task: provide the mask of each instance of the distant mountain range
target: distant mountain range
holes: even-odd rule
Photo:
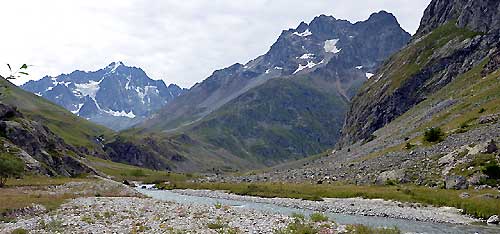
[[[99,70],[90,72],[82,71],[75,71],[69,74],[64,74],[54,77],[47,76],[35,81],[30,81],[21,86],[24,89],[49,100],[65,108],[75,114],[94,122],[108,127],[117,130],[125,129],[141,121],[186,91],[176,85],[172,84],[168,86],[161,80],[154,80],[148,77],[146,73],[140,68],[127,66],[120,62],[113,62],[106,67]]]

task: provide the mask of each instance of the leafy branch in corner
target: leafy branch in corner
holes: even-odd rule
[[[19,78],[23,75],[29,75],[26,71],[28,67],[28,65],[27,64],[23,64],[20,68],[15,71],[12,68],[10,64],[7,64],[8,70],[9,68],[10,75],[5,78],[8,79],[14,79]]]

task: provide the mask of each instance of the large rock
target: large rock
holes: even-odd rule
[[[445,179],[445,188],[448,189],[456,189],[458,190],[463,189],[467,189],[468,187],[468,183],[465,177],[461,176],[453,175],[451,176],[447,176]]]
[[[493,140],[491,140],[487,145],[485,149],[484,153],[489,154],[495,153],[498,152],[498,148],[495,141]]]
[[[22,117],[22,113],[18,112],[16,107],[8,105],[6,105],[2,103],[0,103],[0,120],[6,120],[15,117]]]
[[[480,172],[478,172],[474,174],[468,179],[469,184],[472,185],[480,185],[482,180],[488,178],[488,176]]]
[[[500,219],[498,215],[494,215],[490,217],[489,217],[487,221],[488,224],[498,224],[500,223]]]
[[[407,182],[406,175],[406,174],[403,168],[398,170],[392,170],[383,172],[378,175],[375,182],[377,183],[375,184],[384,184],[388,181],[393,181],[398,183],[402,183]]]
[[[97,173],[94,169],[81,162],[79,158],[83,155],[74,147],[65,143],[60,137],[55,134],[47,127],[41,123],[23,118],[21,114],[17,111],[16,107],[0,104],[0,111],[2,118],[0,118],[0,134],[2,137],[2,150],[23,160],[26,165],[26,169],[35,173],[39,173],[54,176],[73,176],[85,173]]]
[[[500,1],[496,0],[433,0],[425,11],[419,28],[416,35],[421,36],[427,33],[451,20],[455,20],[457,25],[461,27],[466,27],[472,30],[486,33],[491,31],[500,30]]]

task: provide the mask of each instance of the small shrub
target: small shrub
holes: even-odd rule
[[[8,178],[21,176],[24,172],[24,168],[25,166],[23,162],[19,159],[9,154],[3,153],[1,154],[0,155],[0,187],[2,187],[5,185]]]
[[[63,221],[54,219],[47,223],[46,223],[42,220],[40,223],[40,224],[42,227],[42,229],[44,229],[50,233],[62,232],[63,226],[62,227]]]
[[[104,212],[103,216],[108,219],[112,217],[112,216],[116,213],[107,211],[105,212]]]
[[[89,224],[92,224],[96,222],[89,216],[83,216],[82,218],[81,216],[81,221],[85,222]]]
[[[399,234],[403,233],[396,227],[392,228],[373,228],[368,226],[362,225],[350,225],[347,227],[348,233],[353,234]]]
[[[405,149],[409,150],[414,148],[416,146],[414,145],[409,142],[407,142],[405,146]]]
[[[481,108],[478,112],[479,113],[483,113],[487,110],[485,108]]]
[[[325,222],[329,220],[329,218],[323,214],[319,213],[314,213],[310,215],[310,217],[311,221],[316,222]]]
[[[215,204],[214,205],[216,209],[221,209],[222,208],[222,204],[220,202],[218,202]]]
[[[395,180],[389,179],[385,181],[385,185],[392,186],[394,186],[398,184],[399,183]]]
[[[487,175],[490,179],[500,179],[500,167],[499,165],[495,163],[491,163],[491,164],[486,165],[483,170],[483,173]]]
[[[298,213],[294,213],[290,216],[295,219],[305,220],[305,216],[302,214]]]
[[[315,227],[312,223],[308,222],[306,222],[302,219],[295,219],[294,222],[290,223],[286,228],[275,230],[274,231],[275,234],[315,234],[319,233],[319,229]]]
[[[220,229],[224,228],[224,224],[223,224],[219,221],[218,221],[214,223],[208,223],[207,226],[209,229]]]
[[[27,230],[20,228],[16,228],[18,229],[14,229],[11,233],[12,234],[28,234],[28,231]]]
[[[424,141],[431,142],[431,143],[443,141],[444,139],[445,134],[443,132],[440,128],[430,128],[424,132]]]

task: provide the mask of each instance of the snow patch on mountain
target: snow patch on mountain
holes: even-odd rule
[[[356,66],[356,69],[362,69],[364,67],[362,66]]]
[[[95,100],[96,94],[99,90],[100,88],[99,84],[100,84],[102,80],[98,81],[94,81],[92,80],[87,83],[79,84],[75,84],[76,89],[81,95],[82,96],[89,96],[93,99]]]
[[[336,46],[339,41],[339,39],[333,39],[331,40],[326,40],[324,44],[324,48],[325,52],[337,54],[335,53],[339,53],[342,49],[337,48],[337,46]]]
[[[79,111],[80,111],[84,104],[83,103],[79,103],[81,104],[77,104],[79,105],[74,107],[76,107],[76,110],[72,111],[70,111],[74,114],[78,115]]]
[[[375,75],[372,73],[367,73],[365,74],[367,79],[369,79]]]
[[[292,34],[300,37],[306,37],[312,35],[312,33],[308,28],[307,30],[301,33],[297,32],[295,32]]]
[[[299,64],[299,67],[297,69],[293,74],[295,74],[307,68],[308,69],[310,69],[320,64],[324,63],[324,60],[322,61],[321,62],[317,64],[312,61],[307,61],[309,62],[305,65]]]
[[[125,117],[133,119],[137,116],[133,113],[133,111],[128,112],[128,113],[123,110],[121,111],[106,110],[102,110],[106,113],[113,116],[118,117]]]
[[[297,58],[301,59],[311,59],[315,57],[315,55],[311,53],[307,53],[305,54],[304,54],[301,56]]]

